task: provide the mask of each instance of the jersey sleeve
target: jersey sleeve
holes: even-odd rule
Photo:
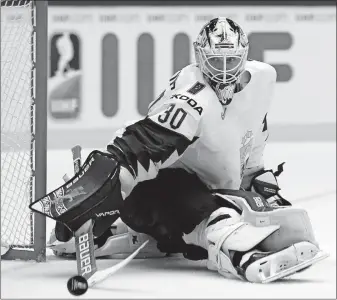
[[[265,66],[266,86],[267,95],[266,98],[266,103],[264,104],[265,110],[264,116],[254,140],[254,145],[245,169],[241,186],[244,189],[248,187],[252,178],[256,173],[264,168],[264,160],[263,156],[265,147],[269,136],[268,127],[268,123],[267,119],[269,109],[271,105],[272,99],[273,94],[276,81],[276,73],[275,69],[271,66],[264,64]]]
[[[172,94],[160,107],[149,113],[148,118],[159,126],[180,135],[182,135],[188,139],[188,140],[192,140],[197,134],[199,124],[203,110],[202,106],[198,106],[197,102],[185,93],[181,93],[177,92]]]
[[[264,161],[263,157],[264,151],[269,135],[267,125],[267,114],[266,114],[262,123],[259,131],[255,138],[253,148],[246,166],[244,172],[242,181],[241,186],[244,189],[248,188],[250,184],[251,179],[256,173],[264,168]]]
[[[116,132],[116,135],[108,145],[107,150],[114,155],[124,168],[120,176],[122,187],[124,182],[128,181],[128,190],[131,190],[139,182],[155,178],[160,169],[168,167],[180,158],[188,147],[198,139],[198,133],[200,120],[202,116],[202,108],[197,105],[196,101],[185,95],[177,90],[173,92],[168,92],[163,94],[161,98],[149,112],[145,118],[135,122]]]

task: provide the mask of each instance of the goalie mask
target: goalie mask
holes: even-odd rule
[[[231,101],[235,92],[236,84],[244,70],[249,48],[248,38],[239,25],[233,21],[227,18],[215,18],[208,22],[201,30],[196,40],[193,44],[195,53],[196,61],[202,73],[217,95],[222,105],[228,105]]]

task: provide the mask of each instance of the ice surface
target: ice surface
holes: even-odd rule
[[[322,248],[330,253],[330,257],[302,273],[296,274],[288,279],[265,285],[248,283],[224,278],[215,272],[209,271],[205,268],[205,262],[194,262],[179,258],[141,259],[134,260],[125,268],[87,292],[82,298],[228,298],[336,298],[336,143],[299,143],[283,144],[273,143],[267,146],[265,160],[267,168],[273,168],[285,160],[284,171],[279,180],[283,195],[297,205],[307,209],[312,221],[316,236]],[[1,298],[73,298],[66,289],[67,279],[76,274],[76,262],[57,258],[49,253],[46,263],[42,263],[15,261],[1,261]],[[48,191],[62,184],[62,177],[65,172],[72,175],[72,162],[70,150],[48,151]],[[117,260],[98,260],[98,267],[102,268],[114,264]],[[49,219],[47,226],[48,235],[54,224]],[[84,159],[91,150],[86,148],[83,152]]]

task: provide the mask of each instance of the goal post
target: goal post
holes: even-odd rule
[[[45,261],[46,243],[46,221],[44,216],[31,212],[28,207],[29,203],[46,194],[46,164],[47,142],[47,95],[48,41],[48,2],[39,0],[1,0],[1,248],[6,250],[0,259],[15,259]]]

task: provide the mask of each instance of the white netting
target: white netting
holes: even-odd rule
[[[33,185],[34,181],[34,176],[33,172],[34,166],[33,156],[34,152],[32,139],[34,131],[34,75],[33,71],[34,49],[33,22],[34,18],[32,1],[6,1],[1,0],[1,243],[17,247],[28,247],[33,245],[33,218],[28,206],[34,195]]]

